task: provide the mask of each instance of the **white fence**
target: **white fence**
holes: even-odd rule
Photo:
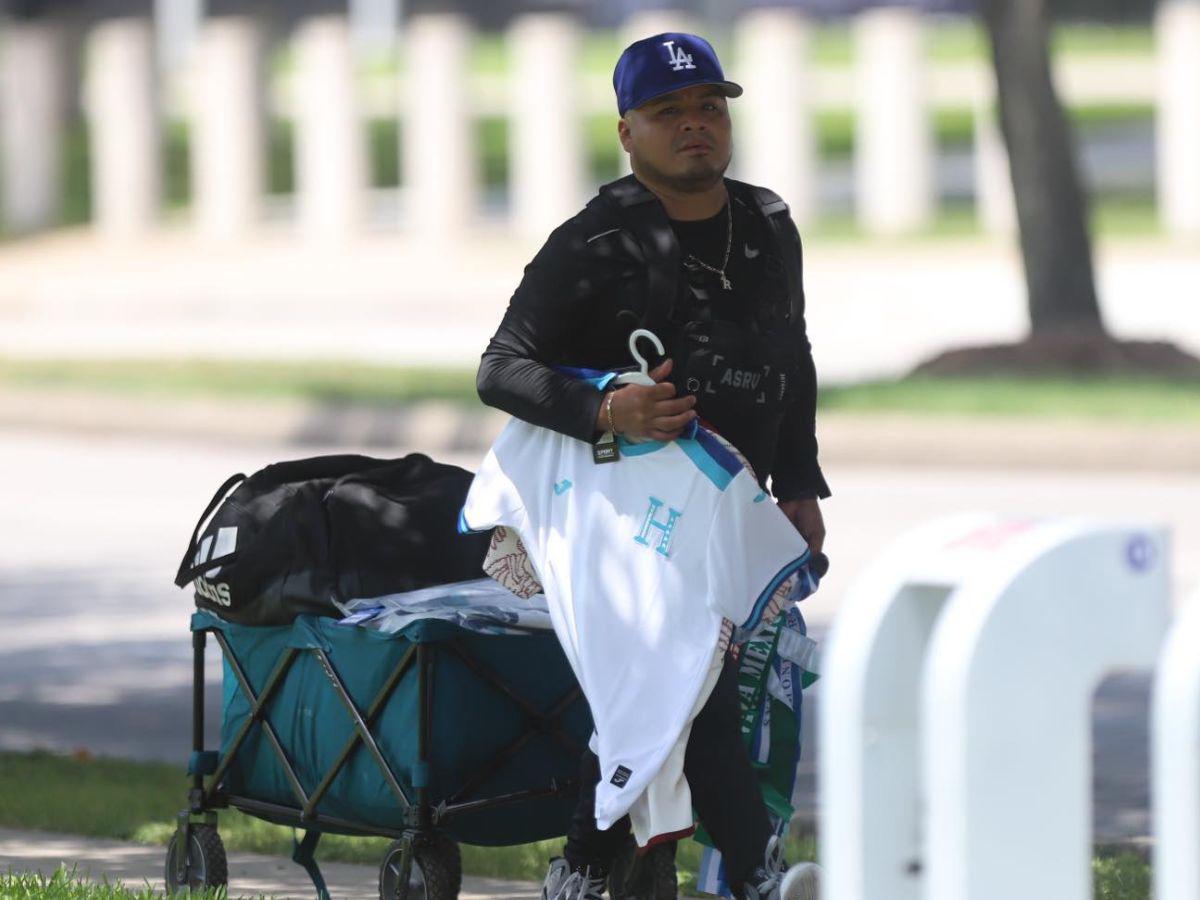
[[[908,232],[927,226],[935,210],[932,111],[948,103],[990,109],[991,75],[987,65],[930,66],[925,53],[926,22],[911,8],[867,9],[853,23],[854,64],[839,71],[816,65],[809,52],[815,25],[804,13],[792,7],[746,12],[722,52],[751,91],[738,108],[738,177],[775,186],[791,205],[802,227],[818,215],[815,112],[834,105],[856,111],[856,209],[867,233]],[[583,77],[578,55],[582,24],[567,13],[532,13],[516,19],[506,40],[515,62],[507,76],[478,79],[468,71],[472,26],[464,16],[428,12],[410,20],[402,37],[410,69],[390,91],[374,92],[405,125],[405,220],[435,233],[462,233],[482,207],[472,160],[472,121],[482,113],[503,114],[511,123],[510,223],[515,232],[541,235],[577,209],[587,192],[580,118],[587,112],[613,108],[608,78]],[[262,59],[264,24],[250,13],[210,17],[203,23],[187,104],[192,126],[196,221],[209,236],[233,237],[256,225],[262,215],[265,117],[272,106],[296,112],[297,216],[302,229],[326,238],[361,228],[368,186],[361,128],[365,99],[356,93],[350,23],[344,15],[315,16],[292,33],[296,69],[282,98],[269,89]],[[85,40],[93,163],[91,179],[97,227],[112,234],[136,233],[154,225],[162,192],[156,121],[162,115],[148,19],[135,17],[96,24]],[[1102,60],[1061,67],[1058,80],[1069,101],[1151,102],[1157,107],[1159,211],[1169,232],[1200,236],[1200,2],[1163,0],[1157,26],[1158,61]],[[31,230],[53,224],[61,188],[57,169],[44,163],[61,151],[61,99],[68,43],[55,19],[5,22],[0,35],[0,79],[3,83],[0,137],[0,217],[11,230]],[[630,40],[663,30],[701,27],[682,13],[661,11],[631,18],[622,32]],[[1008,172],[1002,162],[977,166],[981,206],[1003,210]],[[1011,229],[1011,215],[980,212],[986,226]],[[996,156],[993,140],[979,155]]]
[[[841,900],[1089,900],[1092,896],[1090,708],[1095,686],[1108,670],[1158,667],[1152,728],[1157,900],[1195,900],[1200,890],[1200,602],[1192,604],[1170,628],[1168,535],[1160,528],[1070,520],[1014,520],[970,514],[934,523],[901,539],[856,582],[839,610],[824,663],[820,730],[821,856],[828,870],[824,896]]]

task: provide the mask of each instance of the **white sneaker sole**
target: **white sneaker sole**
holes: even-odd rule
[[[820,900],[821,869],[817,864],[809,862],[802,862],[789,867],[784,874],[780,888],[780,900]]]

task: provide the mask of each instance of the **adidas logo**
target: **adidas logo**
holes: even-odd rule
[[[197,594],[223,607],[228,608],[232,605],[229,583],[213,584],[201,575],[195,579],[194,584]]]
[[[193,560],[193,565],[198,566],[209,560],[226,556],[236,549],[238,528],[234,527],[220,527],[215,536],[209,535],[204,538]],[[208,570],[194,580],[195,589],[197,594],[222,607],[229,608],[232,604],[230,587],[228,583],[215,583],[209,579],[216,579],[222,568],[217,566]]]

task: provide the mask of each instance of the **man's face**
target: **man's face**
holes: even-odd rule
[[[732,148],[732,128],[725,96],[716,85],[698,85],[656,98],[626,113],[618,125],[621,143],[630,156],[634,172],[674,190],[690,193],[704,191],[719,183],[731,160]]]

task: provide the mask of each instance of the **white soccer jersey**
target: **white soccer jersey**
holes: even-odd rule
[[[745,628],[755,628],[776,588],[803,566],[810,557],[804,540],[739,460],[711,433],[698,428],[693,439],[633,444],[622,439],[620,461],[596,465],[590,444],[514,419],[496,440],[472,484],[459,522],[462,530],[482,531],[500,525],[515,528],[524,541],[548,600],[553,625],[590,706],[597,731],[593,743],[602,767],[594,811],[599,828],[606,829],[623,816],[658,772],[690,717],[717,645],[722,616]]]

